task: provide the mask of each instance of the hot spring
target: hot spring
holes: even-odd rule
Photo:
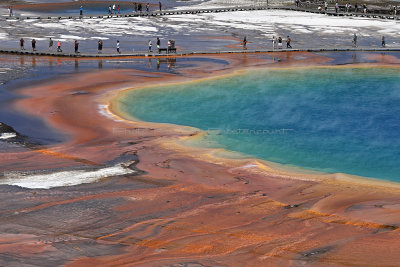
[[[209,144],[254,157],[290,166],[330,173],[342,173],[390,180],[400,182],[400,68],[367,68],[327,67],[325,68],[277,69],[249,70],[235,75],[201,81],[131,90],[120,99],[119,105],[122,112],[144,121],[192,126],[207,132],[202,141],[205,145]]]

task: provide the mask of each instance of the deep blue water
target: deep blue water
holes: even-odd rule
[[[376,68],[372,69],[360,68],[324,68],[320,69],[264,70],[250,71],[240,75],[187,84],[142,89],[129,92],[121,101],[121,110],[144,121],[158,122],[192,126],[208,131],[204,141],[212,141],[213,145],[282,164],[298,166],[308,169],[329,172],[339,172],[400,182],[400,69]]]
[[[80,6],[83,6],[83,15],[107,15],[109,6],[114,4],[114,2],[110,1],[98,2],[92,2],[88,1],[84,2],[73,1],[75,2],[61,1],[59,2],[68,2],[68,5],[52,6],[36,6],[34,5],[25,7],[16,11],[19,12],[20,10],[33,12],[41,14],[74,15],[79,15],[80,10]],[[115,4],[120,6],[120,13],[123,14],[134,13],[134,1],[119,1],[115,3]],[[161,0],[163,10],[164,9],[170,9],[174,7],[187,5],[187,1],[174,1],[176,0],[163,1]],[[136,1],[142,4],[142,12],[146,12],[146,3],[150,4],[149,11],[158,11],[159,9],[158,4],[160,0],[149,0],[144,2]],[[190,4],[194,4],[200,1],[191,1]],[[38,1],[41,3],[46,3],[46,1]],[[50,1],[53,3],[58,1]]]

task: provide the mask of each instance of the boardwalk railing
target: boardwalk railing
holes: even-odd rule
[[[178,51],[177,53],[165,54],[144,52],[124,53],[107,53],[103,54],[93,53],[77,53],[42,51],[28,51],[24,50],[0,49],[1,54],[27,55],[34,56],[68,57],[79,58],[93,58],[116,57],[155,57],[178,56],[203,55],[228,54],[255,53],[287,52],[357,52],[400,52],[400,47],[380,48],[363,47],[349,48],[341,47],[343,48],[321,48],[299,49],[268,49],[246,50],[232,50],[210,51]]]

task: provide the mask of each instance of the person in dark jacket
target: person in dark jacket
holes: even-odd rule
[[[21,50],[25,50],[24,46],[24,42],[25,42],[23,38],[21,38],[20,41],[20,48]]]
[[[36,51],[36,40],[34,39],[32,39],[32,50],[35,51]]]
[[[79,50],[78,52],[79,48],[79,44],[77,40],[75,40],[74,43],[75,53],[79,53]]]
[[[102,40],[98,40],[98,52],[99,54],[102,53],[103,44]]]

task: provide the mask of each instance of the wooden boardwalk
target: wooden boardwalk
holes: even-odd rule
[[[286,10],[312,13],[325,14],[331,16],[349,16],[358,17],[375,18],[396,20],[400,19],[400,15],[394,15],[374,12],[365,14],[361,12],[340,12],[336,13],[331,7],[328,11],[318,11],[317,8],[299,8],[292,6],[245,6],[241,7],[227,7],[204,9],[173,10],[153,11],[140,13],[108,15],[104,14],[92,15],[85,15],[81,16],[77,15],[40,15],[24,16],[4,17],[0,17],[1,20],[22,20],[31,19],[48,20],[89,19],[99,18],[102,19],[114,19],[118,18],[141,17],[167,16],[170,15],[195,14],[208,13],[229,12],[263,10]]]
[[[382,48],[359,47],[355,48],[347,48],[344,47],[340,48],[322,48],[300,49],[270,49],[248,50],[232,50],[210,51],[179,51],[176,53],[164,54],[144,52],[124,53],[104,53],[100,54],[96,53],[83,53],[61,52],[39,51],[16,50],[4,49],[0,49],[1,54],[25,55],[34,56],[64,57],[79,58],[100,58],[123,57],[155,57],[178,56],[205,55],[235,54],[247,53],[251,53],[292,52],[312,52],[316,53],[321,52],[396,52],[396,51],[400,52],[400,47]]]

